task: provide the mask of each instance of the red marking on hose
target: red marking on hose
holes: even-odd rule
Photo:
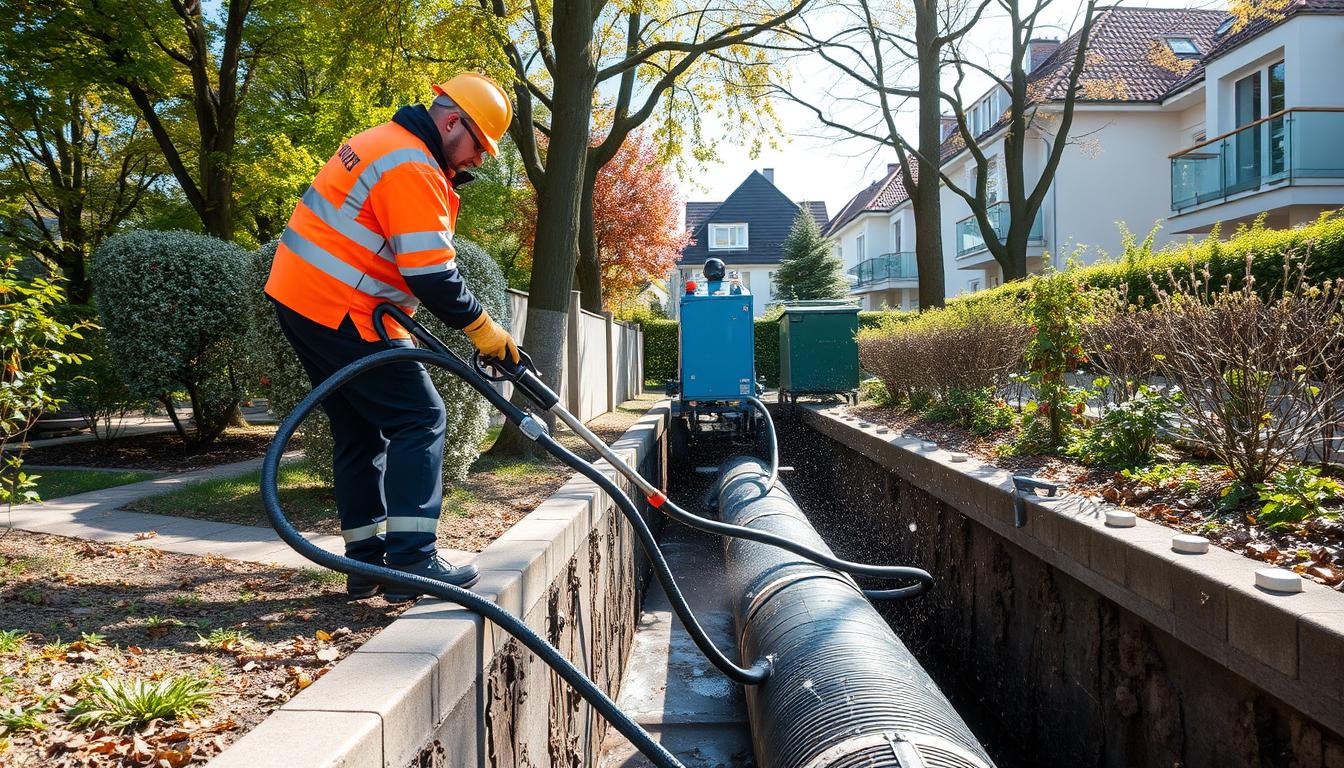
[[[648,502],[655,508],[660,508],[667,500],[667,496],[660,491],[656,491],[647,497]]]

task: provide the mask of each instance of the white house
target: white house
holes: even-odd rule
[[[1140,238],[1160,224],[1159,245],[1208,231],[1220,220],[1225,230],[1265,212],[1270,226],[1288,226],[1312,219],[1323,210],[1344,207],[1344,153],[1335,148],[1344,137],[1344,77],[1307,77],[1306,72],[1344,72],[1344,5],[1335,0],[1299,0],[1280,21],[1261,20],[1237,32],[1222,12],[1186,9],[1109,8],[1099,11],[1066,149],[1031,233],[1028,267],[1041,270],[1044,256],[1079,253],[1085,262],[1122,249],[1121,223]],[[889,166],[883,194],[858,194],[837,217],[829,230],[856,279],[854,293],[865,297],[865,305],[909,308],[914,291],[890,277],[890,253],[913,269],[913,212],[902,189],[886,195],[901,175]],[[948,296],[996,286],[1003,278],[966,203],[943,184],[941,195],[945,283]],[[1029,61],[1032,83],[1043,93],[1030,128],[1026,172],[1029,185],[1038,178],[1052,143],[1077,37],[1065,41],[1033,40]],[[1004,197],[1003,141],[1007,94],[997,87],[973,103],[967,114],[989,163],[989,201]],[[947,131],[942,153],[945,173],[966,189],[974,189],[975,161],[953,129]],[[991,219],[1006,229],[1007,202],[991,207]],[[879,253],[872,250],[872,231],[888,232]],[[871,228],[886,208],[887,230]],[[855,250],[863,235],[863,257]]]

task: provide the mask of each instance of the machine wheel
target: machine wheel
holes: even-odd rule
[[[669,473],[676,477],[683,477],[690,473],[689,440],[689,429],[684,418],[672,418],[668,428],[668,463]]]

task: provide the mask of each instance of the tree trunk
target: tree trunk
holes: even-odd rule
[[[918,302],[921,310],[944,306],[946,294],[942,238],[939,174],[941,139],[941,115],[940,86],[941,46],[937,44],[938,28],[937,5],[931,0],[916,2],[916,34],[917,48],[921,53],[918,64],[920,101],[918,120],[918,157],[916,163],[918,171],[915,187],[911,194],[916,226],[915,245],[918,276]]]
[[[580,301],[582,308],[592,312],[599,313],[604,311],[600,259],[595,238],[594,223],[593,200],[596,169],[589,166],[585,171],[580,210],[579,255],[576,270],[576,279],[581,295]]]
[[[580,0],[556,5],[552,28],[558,70],[567,76],[556,79],[552,103],[551,133],[546,159],[544,182],[537,191],[537,225],[524,342],[544,382],[558,392],[562,381],[569,299],[579,253],[580,220],[596,73],[591,49],[593,28],[591,4]],[[505,425],[490,454],[512,456],[539,456],[542,452],[511,423]],[[548,415],[546,422],[552,426],[555,420]]]

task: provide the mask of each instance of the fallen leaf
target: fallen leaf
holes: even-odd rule
[[[270,699],[278,699],[284,696],[284,693],[282,689],[273,686],[266,689],[262,695]]]
[[[154,757],[161,768],[179,768],[188,764],[192,761],[193,753],[189,747],[182,750],[174,750],[168,749],[155,751]]]
[[[347,626],[336,629],[331,634],[333,638],[336,638],[346,636],[352,634],[352,630]]]
[[[316,639],[320,641],[327,642],[332,639],[332,635],[325,631],[320,629],[315,632]]]
[[[326,662],[330,662],[336,660],[340,655],[339,649],[333,647],[329,647],[318,651],[315,656],[320,660]]]
[[[151,539],[157,537],[157,531],[147,531],[134,534],[131,541],[139,541]]]
[[[256,661],[248,661],[243,665],[242,670],[244,672],[250,672],[258,666]]]

